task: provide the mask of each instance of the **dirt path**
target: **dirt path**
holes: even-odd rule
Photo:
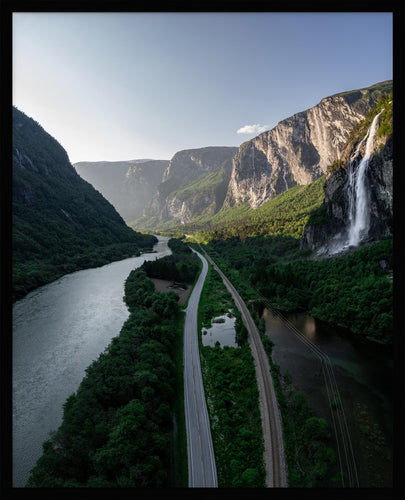
[[[173,281],[152,278],[151,281],[154,283],[156,292],[167,292],[172,291],[176,293],[179,297],[179,305],[183,305],[186,301],[191,291],[191,287],[187,285],[187,289],[176,287],[172,287]]]

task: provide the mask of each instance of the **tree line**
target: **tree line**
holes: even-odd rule
[[[86,370],[86,374],[77,391],[69,397],[64,405],[62,423],[55,433],[43,444],[43,453],[31,473],[27,486],[46,488],[94,487],[115,488],[131,487],[142,488],[178,486],[178,476],[172,474],[176,443],[174,435],[173,418],[179,396],[176,384],[176,363],[182,350],[182,325],[177,296],[174,292],[156,293],[144,266],[131,272],[125,283],[125,299],[130,315],[118,336],[114,338],[102,354]]]
[[[172,250],[172,254],[153,261],[147,261],[142,265],[149,277],[153,278],[171,280],[179,282],[184,282],[189,284],[193,282],[200,268],[199,260],[193,253],[188,246],[183,243],[180,238],[171,238],[168,243],[169,248]]]
[[[247,238],[243,243],[239,238],[210,241],[206,248],[221,258],[232,268],[238,270],[242,277],[254,286],[260,294],[269,300],[275,308],[285,311],[304,311],[321,320],[347,328],[356,334],[384,344],[391,344],[393,331],[393,290],[392,275],[393,261],[392,238],[388,238],[355,250],[344,256],[331,259],[313,260],[308,258],[308,251],[299,250],[293,239],[268,237]]]

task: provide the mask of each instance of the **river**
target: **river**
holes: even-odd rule
[[[129,314],[123,299],[125,281],[132,269],[140,267],[145,260],[155,260],[171,253],[167,245],[168,238],[161,237],[153,249],[158,253],[151,253],[111,263],[102,267],[74,272],[35,290],[14,304],[12,316],[13,326],[13,375],[13,487],[25,487],[30,471],[42,453],[42,444],[61,423],[63,412],[62,406],[68,396],[76,391],[85,374],[85,370],[109,344],[112,338],[118,335]]]
[[[324,353],[328,356],[333,368],[353,448],[359,484],[360,487],[392,487],[392,454],[393,424],[392,378],[393,370],[392,356],[385,347],[359,338],[343,328],[332,327],[304,313],[286,315],[288,321]],[[292,329],[266,308],[263,314],[266,325],[266,334],[274,343],[272,358],[279,365],[282,374],[287,372],[291,375],[292,383],[306,398],[318,417],[325,418],[332,425],[331,408],[328,402],[322,368],[318,356],[299,339]]]

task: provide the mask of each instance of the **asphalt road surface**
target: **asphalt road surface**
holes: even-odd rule
[[[263,431],[264,443],[264,458],[266,473],[266,483],[267,487],[288,487],[287,472],[284,450],[281,416],[276,396],[267,356],[263,347],[258,330],[244,302],[234,287],[205,251],[203,250],[207,258],[220,275],[224,283],[231,294],[236,304],[242,315],[243,321],[248,331],[248,338],[252,353],[255,363],[256,375],[259,391],[260,407]]]
[[[184,327],[184,349],[183,353],[184,373],[184,394],[186,429],[187,433],[188,465],[189,487],[201,488],[210,487],[217,487],[217,475],[209,419],[206,404],[201,372],[198,342],[198,333],[197,320],[199,300],[208,269],[207,261],[200,253],[195,252],[202,261],[203,268],[196,284],[190,296],[186,311]]]

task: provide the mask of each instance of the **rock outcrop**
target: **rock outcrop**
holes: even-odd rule
[[[158,187],[157,192],[150,204],[144,209],[144,218],[136,222],[140,228],[149,220],[160,222],[175,220],[183,224],[188,223],[195,215],[212,215],[219,211],[223,204],[229,182],[232,166],[232,158],[239,149],[236,147],[208,147],[204,148],[180,151],[174,155],[163,175],[163,181]]]
[[[224,206],[228,207],[247,202],[251,207],[255,208],[296,184],[307,185],[327,172],[327,167],[338,159],[354,126],[360,122],[373,107],[383,94],[388,94],[392,87],[392,80],[364,89],[335,95],[322,99],[319,104],[282,121],[274,128],[241,145],[233,163],[233,168]]]
[[[365,127],[369,125],[370,117],[367,123],[357,131],[343,150],[341,160],[341,166],[330,172],[325,182],[324,187],[325,198],[322,206],[319,210],[321,215],[320,222],[311,224],[306,227],[301,242],[301,247],[314,249],[318,248],[318,255],[333,254],[350,246],[350,240],[348,236],[353,219],[353,197],[350,192],[350,175],[359,175],[358,170],[360,163],[365,156],[366,142],[363,137],[366,131]],[[364,182],[368,197],[367,208],[368,225],[366,234],[361,238],[362,242],[371,241],[392,235],[393,227],[393,141],[392,134],[385,135],[376,133],[373,142],[372,156],[370,157],[364,173]],[[392,124],[392,109],[387,114],[386,120]]]

